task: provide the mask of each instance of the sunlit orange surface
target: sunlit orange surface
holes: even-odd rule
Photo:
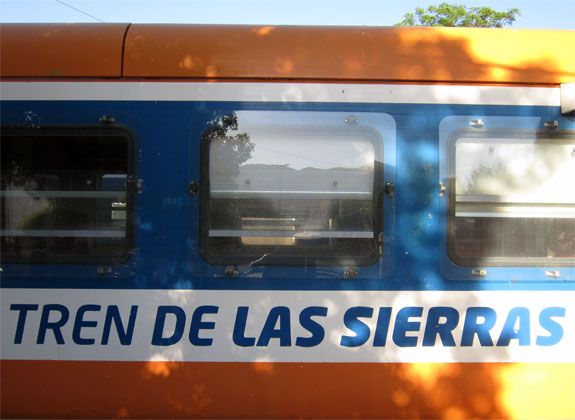
[[[316,363],[222,363],[2,361],[1,383],[11,385],[2,387],[2,416],[10,418],[58,417],[127,418],[183,418],[190,417],[213,418],[444,418],[448,419],[491,418],[575,418],[575,366],[571,364],[518,364],[496,363],[428,364]]]

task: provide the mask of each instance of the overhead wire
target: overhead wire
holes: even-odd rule
[[[102,23],[106,23],[104,21],[96,17],[77,8],[68,4],[61,0],[55,0],[55,1],[72,9],[78,12],[90,17]]]

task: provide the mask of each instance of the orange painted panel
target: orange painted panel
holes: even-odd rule
[[[0,72],[1,77],[120,77],[122,69],[122,56],[124,37],[128,24],[1,24],[0,29],[0,57],[1,61]]]
[[[462,28],[328,27],[264,26],[155,25],[131,25],[127,36],[125,54],[125,77],[191,78],[229,78],[394,81],[547,84],[575,82],[575,55],[571,53],[575,40],[575,31],[552,31]]]
[[[572,382],[575,372],[574,364],[525,364],[503,363],[437,364],[253,363],[102,362],[46,361],[1,361],[1,416],[11,418],[65,417],[114,418],[416,418],[575,418],[575,389]]]

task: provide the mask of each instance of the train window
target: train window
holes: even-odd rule
[[[575,177],[575,137],[573,131],[534,131],[460,130],[453,134],[448,143],[448,173],[452,174],[449,187],[450,197],[448,208],[448,251],[452,259],[459,264],[468,266],[477,265],[573,265],[575,258],[575,189],[572,184]]]
[[[383,170],[383,145],[381,136],[377,131],[356,121],[352,122],[340,113],[271,112],[240,111],[213,118],[202,137],[202,180],[201,249],[203,257],[209,262],[215,264],[303,265],[312,264],[342,265],[347,264],[371,264],[378,260],[382,251],[383,216],[381,198]]]
[[[127,131],[117,127],[67,127],[37,128],[3,127],[0,138],[1,152],[0,233],[2,258],[5,262],[26,263],[119,263],[128,258],[132,234],[133,190],[132,138]]]

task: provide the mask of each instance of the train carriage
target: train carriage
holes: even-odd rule
[[[1,416],[7,418],[67,417],[120,418],[575,418],[575,77],[575,32],[492,29],[88,24],[60,25],[2,24],[0,77]]]

